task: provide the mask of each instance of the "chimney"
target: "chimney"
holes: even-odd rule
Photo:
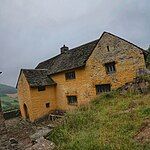
[[[63,46],[62,48],[61,46],[61,54],[65,53],[70,49],[64,45]]]

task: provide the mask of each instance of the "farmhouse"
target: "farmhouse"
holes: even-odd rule
[[[21,69],[17,84],[19,101],[21,113],[24,118],[29,118],[32,122],[56,109],[69,110],[73,109],[80,105],[86,104],[97,95],[103,92],[107,92],[113,89],[116,89],[122,86],[126,83],[132,81],[136,76],[138,70],[146,68],[145,64],[145,60],[147,55],[146,51],[135,45],[117,36],[107,32],[104,32],[99,39],[85,44],[72,49],[70,49],[64,45],[60,50],[60,54],[43,62],[39,63],[35,69]]]

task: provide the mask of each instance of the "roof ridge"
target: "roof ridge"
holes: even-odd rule
[[[47,70],[48,72],[48,69],[20,69],[24,71],[24,70],[35,71],[42,70],[40,71],[44,70]]]
[[[69,49],[68,53],[69,52],[70,52],[77,49],[81,47],[95,42],[100,40],[100,38],[97,39],[90,42],[88,42],[79,46]],[[38,65],[44,62],[48,61],[57,57],[63,54],[61,54],[61,53],[57,55],[55,55],[55,56],[48,59],[39,63]],[[36,65],[36,67],[37,67],[37,66]],[[35,67],[35,69],[36,69],[36,68]]]

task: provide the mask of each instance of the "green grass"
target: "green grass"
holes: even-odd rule
[[[2,109],[4,112],[6,111],[15,110],[13,109],[18,109],[19,107],[18,100],[14,98],[10,98],[9,96],[5,95],[1,96],[0,97],[2,105]]]
[[[90,104],[86,106],[82,106],[76,110],[71,112],[67,112],[64,122],[61,126],[56,127],[49,135],[49,140],[53,141],[57,146],[58,150],[142,150],[146,150],[150,149],[150,145],[147,143],[140,143],[134,140],[133,136],[134,137],[141,127],[142,123],[149,118],[150,114],[150,94],[145,95],[141,95],[131,94],[121,95],[116,92],[112,92],[107,94],[103,94],[102,96],[95,99]],[[131,111],[125,111],[131,109]]]

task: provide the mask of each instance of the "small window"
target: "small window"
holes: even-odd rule
[[[68,104],[72,105],[73,104],[77,104],[77,96],[67,96]]]
[[[109,46],[107,46],[108,53],[110,51]]]
[[[46,103],[46,108],[49,108],[50,107],[50,103]]]
[[[65,73],[66,80],[71,79],[75,79],[75,71],[73,71]]]
[[[110,84],[102,84],[100,85],[96,85],[96,94],[99,94],[103,92],[108,92],[112,89],[111,88]]]
[[[106,63],[105,66],[107,74],[111,74],[115,72],[116,72],[115,63],[116,62],[109,62],[111,63]]]
[[[45,86],[39,86],[38,89],[38,91],[44,91],[45,90]]]

